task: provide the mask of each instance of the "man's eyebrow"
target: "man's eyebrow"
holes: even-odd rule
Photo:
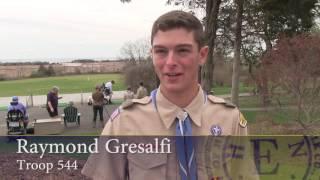
[[[180,48],[187,47],[188,48],[192,48],[192,44],[179,44],[175,47]]]
[[[174,47],[176,48],[184,48],[182,47],[192,48],[192,44],[179,44]],[[153,45],[152,49],[153,48],[168,48],[166,46],[160,45]]]
[[[159,45],[153,45],[152,49],[153,48],[167,48],[165,46]]]

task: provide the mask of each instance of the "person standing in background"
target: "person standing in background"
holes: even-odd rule
[[[46,107],[50,117],[53,118],[58,116],[58,99],[59,99],[63,98],[58,96],[59,88],[56,86],[55,85],[47,95],[47,102]]]
[[[99,116],[102,128],[103,126],[104,128],[103,117],[103,110],[104,100],[104,96],[102,92],[101,91],[101,87],[100,85],[96,85],[95,90],[96,91],[92,93],[93,107],[93,111],[94,115],[93,120],[93,128],[97,127],[96,126],[96,122],[97,114],[99,111]]]

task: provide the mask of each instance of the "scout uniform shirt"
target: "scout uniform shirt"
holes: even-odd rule
[[[225,102],[225,100],[211,95],[206,96],[200,87],[198,93],[188,106],[183,109],[175,105],[163,96],[160,90],[157,90],[156,95],[155,102],[153,102],[151,97],[146,97],[142,99],[134,99],[130,102],[126,102],[111,115],[111,118],[104,129],[101,135],[138,135],[142,136],[147,135],[175,136],[175,119],[179,113],[180,113],[184,110],[188,113],[192,120],[192,127],[193,135],[212,135],[211,127],[215,126],[220,127],[221,131],[219,135],[247,135],[246,121],[242,119],[239,110],[232,104]]]
[[[198,93],[189,105],[182,109],[172,103],[164,97],[159,88],[156,92],[154,98],[148,96],[142,99],[133,99],[131,103],[127,102],[121,106],[112,114],[110,119],[103,130],[102,135],[109,136],[115,136],[119,135],[128,136],[175,136],[175,132],[176,124],[175,120],[178,114],[185,110],[192,119],[192,134],[196,136],[214,136],[241,135],[247,135],[247,131],[246,122],[237,108],[231,104],[226,103],[223,99],[210,95],[206,96],[200,86]],[[82,173],[94,179],[104,179],[119,180],[125,179],[129,176],[129,180],[142,180],[146,179],[159,180],[173,180],[180,179],[179,170],[176,154],[174,149],[172,154],[119,154],[111,156],[107,152],[100,156],[96,154],[91,155],[83,169]],[[198,180],[207,180],[215,177],[209,177],[206,166],[206,157],[203,155],[206,148],[200,148],[202,152],[196,153],[197,170]]]

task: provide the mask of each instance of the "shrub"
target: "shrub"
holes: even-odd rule
[[[0,81],[5,81],[7,79],[3,76],[5,75],[0,75]]]
[[[136,91],[138,87],[140,82],[143,82],[148,91],[149,92],[157,87],[159,81],[157,79],[156,74],[154,70],[153,65],[151,60],[144,60],[143,62],[139,63],[135,63],[129,62],[125,65],[124,69],[124,73],[125,83],[127,86],[131,86],[132,90]]]
[[[220,86],[231,86],[232,74],[232,64],[224,61],[225,60],[219,59],[218,58],[215,64],[215,68],[213,74],[213,78],[215,85]]]
[[[47,69],[42,63],[39,67],[38,71],[31,72],[33,73],[29,76],[32,77],[41,77],[54,76],[56,74],[53,67],[50,64]]]
[[[263,59],[264,75],[268,75],[269,91],[274,98],[277,98],[279,93],[279,89],[283,90],[287,94],[291,94],[297,101],[298,113],[297,121],[304,126],[304,123],[310,123],[317,120],[320,120],[317,114],[319,111],[318,104],[320,100],[320,80],[319,82],[320,74],[320,37],[318,36],[301,34],[293,37],[287,37],[281,38],[275,47],[264,55]],[[302,112],[306,118],[306,122],[302,122]]]

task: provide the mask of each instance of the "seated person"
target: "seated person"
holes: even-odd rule
[[[91,95],[90,97],[89,95],[87,104],[91,106],[93,104],[93,100]]]
[[[140,82],[139,84],[139,88],[137,89],[137,93],[136,98],[139,99],[143,98],[148,95],[147,89],[145,88],[143,82]]]
[[[115,85],[115,81],[113,79],[112,81],[105,83],[104,92],[105,96],[107,96],[110,98],[107,98],[108,102],[108,104],[111,104],[112,103],[111,99],[112,99],[113,92],[112,87],[114,83]]]
[[[62,116],[64,120],[65,126],[67,126],[66,122],[67,123],[70,122],[70,123],[72,122],[76,122],[79,126],[80,124],[80,115],[82,114],[78,113],[78,110],[75,106],[74,108],[74,103],[71,101],[70,101],[67,107],[64,108],[64,114],[62,114]]]
[[[26,111],[26,107],[21,103],[20,103],[18,98],[17,96],[13,96],[12,98],[12,102],[10,102],[10,105],[8,107],[8,112],[12,110],[19,110],[23,113],[24,117],[24,128],[26,128],[28,124],[29,120],[28,122],[28,115]]]
[[[130,86],[129,86],[124,94],[124,101],[128,100],[129,99],[133,99],[134,97],[134,92],[132,91]]]

